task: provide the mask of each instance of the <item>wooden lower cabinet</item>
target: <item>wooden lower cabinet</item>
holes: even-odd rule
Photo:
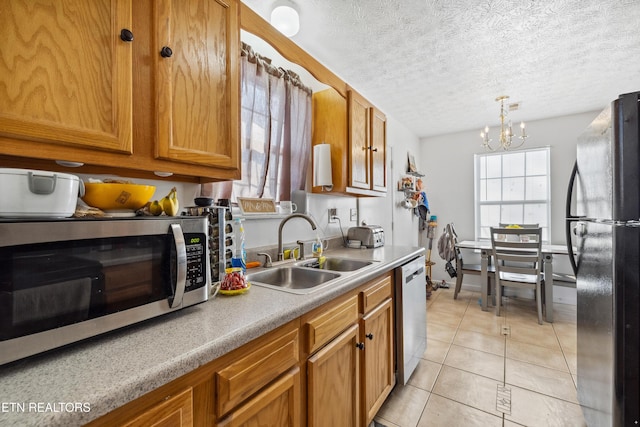
[[[394,368],[393,311],[392,299],[390,298],[362,317],[361,322],[361,340],[364,344],[364,350],[362,354],[363,360],[361,373],[362,407],[363,426],[369,425],[391,391],[395,383]]]
[[[394,387],[393,277],[390,273],[381,275],[345,295],[331,301],[213,361],[91,422],[90,427],[121,426],[209,426],[232,427],[244,426],[295,427],[367,427]]]
[[[194,425],[193,420],[193,396],[192,389],[190,388],[147,410],[131,421],[125,424],[124,427],[191,427]]]
[[[332,427],[359,427],[359,369],[360,350],[358,346],[359,342],[359,326],[355,323],[307,360],[307,415],[308,427],[319,427],[323,426]]]
[[[300,374],[299,367],[291,370],[250,400],[217,424],[221,427],[246,427],[257,426],[284,427],[300,427],[300,410],[301,406],[300,395]]]

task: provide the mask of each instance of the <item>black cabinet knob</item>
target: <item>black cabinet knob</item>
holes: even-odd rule
[[[173,53],[171,49],[167,46],[163,46],[160,52],[160,55],[165,58],[167,58],[171,57]]]
[[[365,335],[366,337],[367,338],[371,340],[373,340],[373,335],[374,334],[370,333]]]
[[[125,41],[126,42],[132,42],[134,38],[133,34],[130,30],[125,28],[126,29],[122,29],[120,35],[121,40]]]
[[[361,343],[356,343],[356,347],[361,350],[364,350],[364,343],[360,342]]]

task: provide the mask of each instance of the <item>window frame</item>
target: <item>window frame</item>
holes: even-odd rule
[[[519,205],[523,207],[523,218],[522,223],[538,222],[524,219],[525,206],[535,204],[546,204],[546,225],[540,221],[543,232],[543,243],[549,243],[551,234],[551,146],[545,146],[518,150],[482,153],[478,153],[474,155],[474,202],[475,240],[480,241],[488,240],[491,238],[482,236],[481,209],[484,206],[503,206],[508,205],[517,206]],[[504,176],[504,161],[503,156],[515,153],[524,153],[525,157],[524,162],[524,169],[521,175],[516,175],[525,178],[524,191],[526,191],[526,177],[546,176],[546,199],[526,199],[526,193],[522,197],[516,200],[504,200],[504,182],[505,178],[513,178],[514,176]],[[501,169],[499,177],[494,177],[500,179],[500,200],[481,200],[481,181],[488,178],[481,178],[481,163],[483,158],[486,159],[495,156],[501,156]],[[546,174],[527,174],[526,167],[526,157],[527,153],[538,152],[543,150],[546,154]],[[501,219],[500,222],[508,222]]]

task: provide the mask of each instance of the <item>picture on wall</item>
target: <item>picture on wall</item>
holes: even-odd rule
[[[408,153],[408,172],[417,172],[417,168],[415,160],[415,157],[410,153]]]

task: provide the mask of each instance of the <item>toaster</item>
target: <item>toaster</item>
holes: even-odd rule
[[[348,239],[361,241],[361,245],[367,248],[376,248],[384,245],[384,231],[382,227],[377,225],[369,225],[365,226],[351,227],[348,230]]]

